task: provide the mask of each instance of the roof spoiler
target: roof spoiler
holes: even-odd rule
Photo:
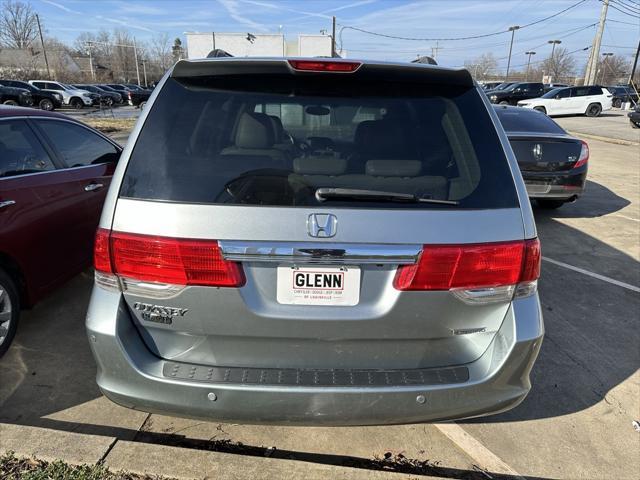
[[[172,70],[170,76],[174,78],[216,75],[243,75],[250,74],[263,75],[268,74],[327,75],[327,72],[320,72],[300,71],[293,68],[289,61],[318,62],[323,60],[311,58],[290,59],[286,57],[257,58],[234,57],[230,58],[216,58],[185,60],[177,61]],[[360,67],[351,74],[363,79],[367,77],[373,80],[389,78],[390,74],[402,81],[467,87],[471,88],[475,84],[467,69],[451,69],[433,65],[407,62],[397,63],[392,63],[373,61],[363,61]],[[325,61],[333,63],[341,62],[352,63],[356,62],[337,59],[329,59]]]

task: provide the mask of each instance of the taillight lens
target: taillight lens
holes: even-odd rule
[[[94,244],[94,266],[96,271],[109,274],[113,273],[111,264],[109,244],[109,231],[104,229],[98,229],[96,233]]]
[[[577,161],[574,165],[573,168],[577,168],[587,164],[587,163],[589,159],[589,149],[588,144],[584,141],[582,141],[582,145],[581,149],[580,156]]]
[[[228,287],[241,287],[246,280],[239,264],[224,260],[217,241],[160,237],[99,230],[96,239],[94,258],[96,270],[102,273],[113,273],[121,277],[146,282],[153,282],[177,285],[190,285]],[[111,270],[104,270],[108,264]]]
[[[441,245],[425,245],[417,263],[399,267],[394,280],[394,287],[399,290],[444,290],[489,288],[505,286],[534,281],[540,276],[540,249],[538,239],[533,240],[483,244]]]
[[[322,72],[343,72],[347,73],[356,71],[361,66],[361,62],[332,61],[312,60],[289,60],[289,64],[296,70]]]

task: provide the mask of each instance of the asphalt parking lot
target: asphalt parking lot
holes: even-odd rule
[[[252,426],[211,423],[148,414],[121,408],[102,397],[94,381],[95,369],[84,332],[84,319],[92,283],[91,271],[81,274],[30,311],[25,311],[14,344],[0,363],[0,423],[44,427],[60,431],[109,436],[141,446],[148,443],[180,446],[195,450],[220,450],[236,454],[267,456],[327,464],[359,466],[376,457],[402,455],[417,465],[427,466],[431,475],[441,478],[541,478],[636,479],[640,470],[640,435],[631,424],[640,418],[640,328],[640,148],[636,145],[620,145],[587,138],[591,151],[589,182],[585,196],[555,211],[534,210],[544,255],[540,292],[547,332],[539,358],[533,372],[533,390],[518,408],[500,415],[448,424],[426,424],[385,427],[320,428]],[[592,118],[572,117],[570,130],[593,129],[605,137],[611,117]],[[617,129],[624,128],[636,134],[621,117]],[[410,465],[404,471],[422,473]]]

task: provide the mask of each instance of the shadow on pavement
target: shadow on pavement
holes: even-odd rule
[[[534,211],[537,222],[539,226],[541,221],[548,218],[592,218],[599,217],[619,211],[628,206],[631,202],[612,191],[606,187],[594,181],[587,180],[585,190],[585,194],[575,202],[566,204],[558,209],[547,209],[535,208],[534,202]]]

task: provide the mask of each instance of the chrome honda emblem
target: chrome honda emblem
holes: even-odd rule
[[[532,153],[536,161],[540,161],[542,158],[543,153],[541,144],[535,144],[533,148],[532,149]]]
[[[320,238],[329,238],[335,236],[337,231],[337,219],[335,215],[331,214],[321,214],[318,213],[309,215],[307,223],[308,232],[310,236]]]

